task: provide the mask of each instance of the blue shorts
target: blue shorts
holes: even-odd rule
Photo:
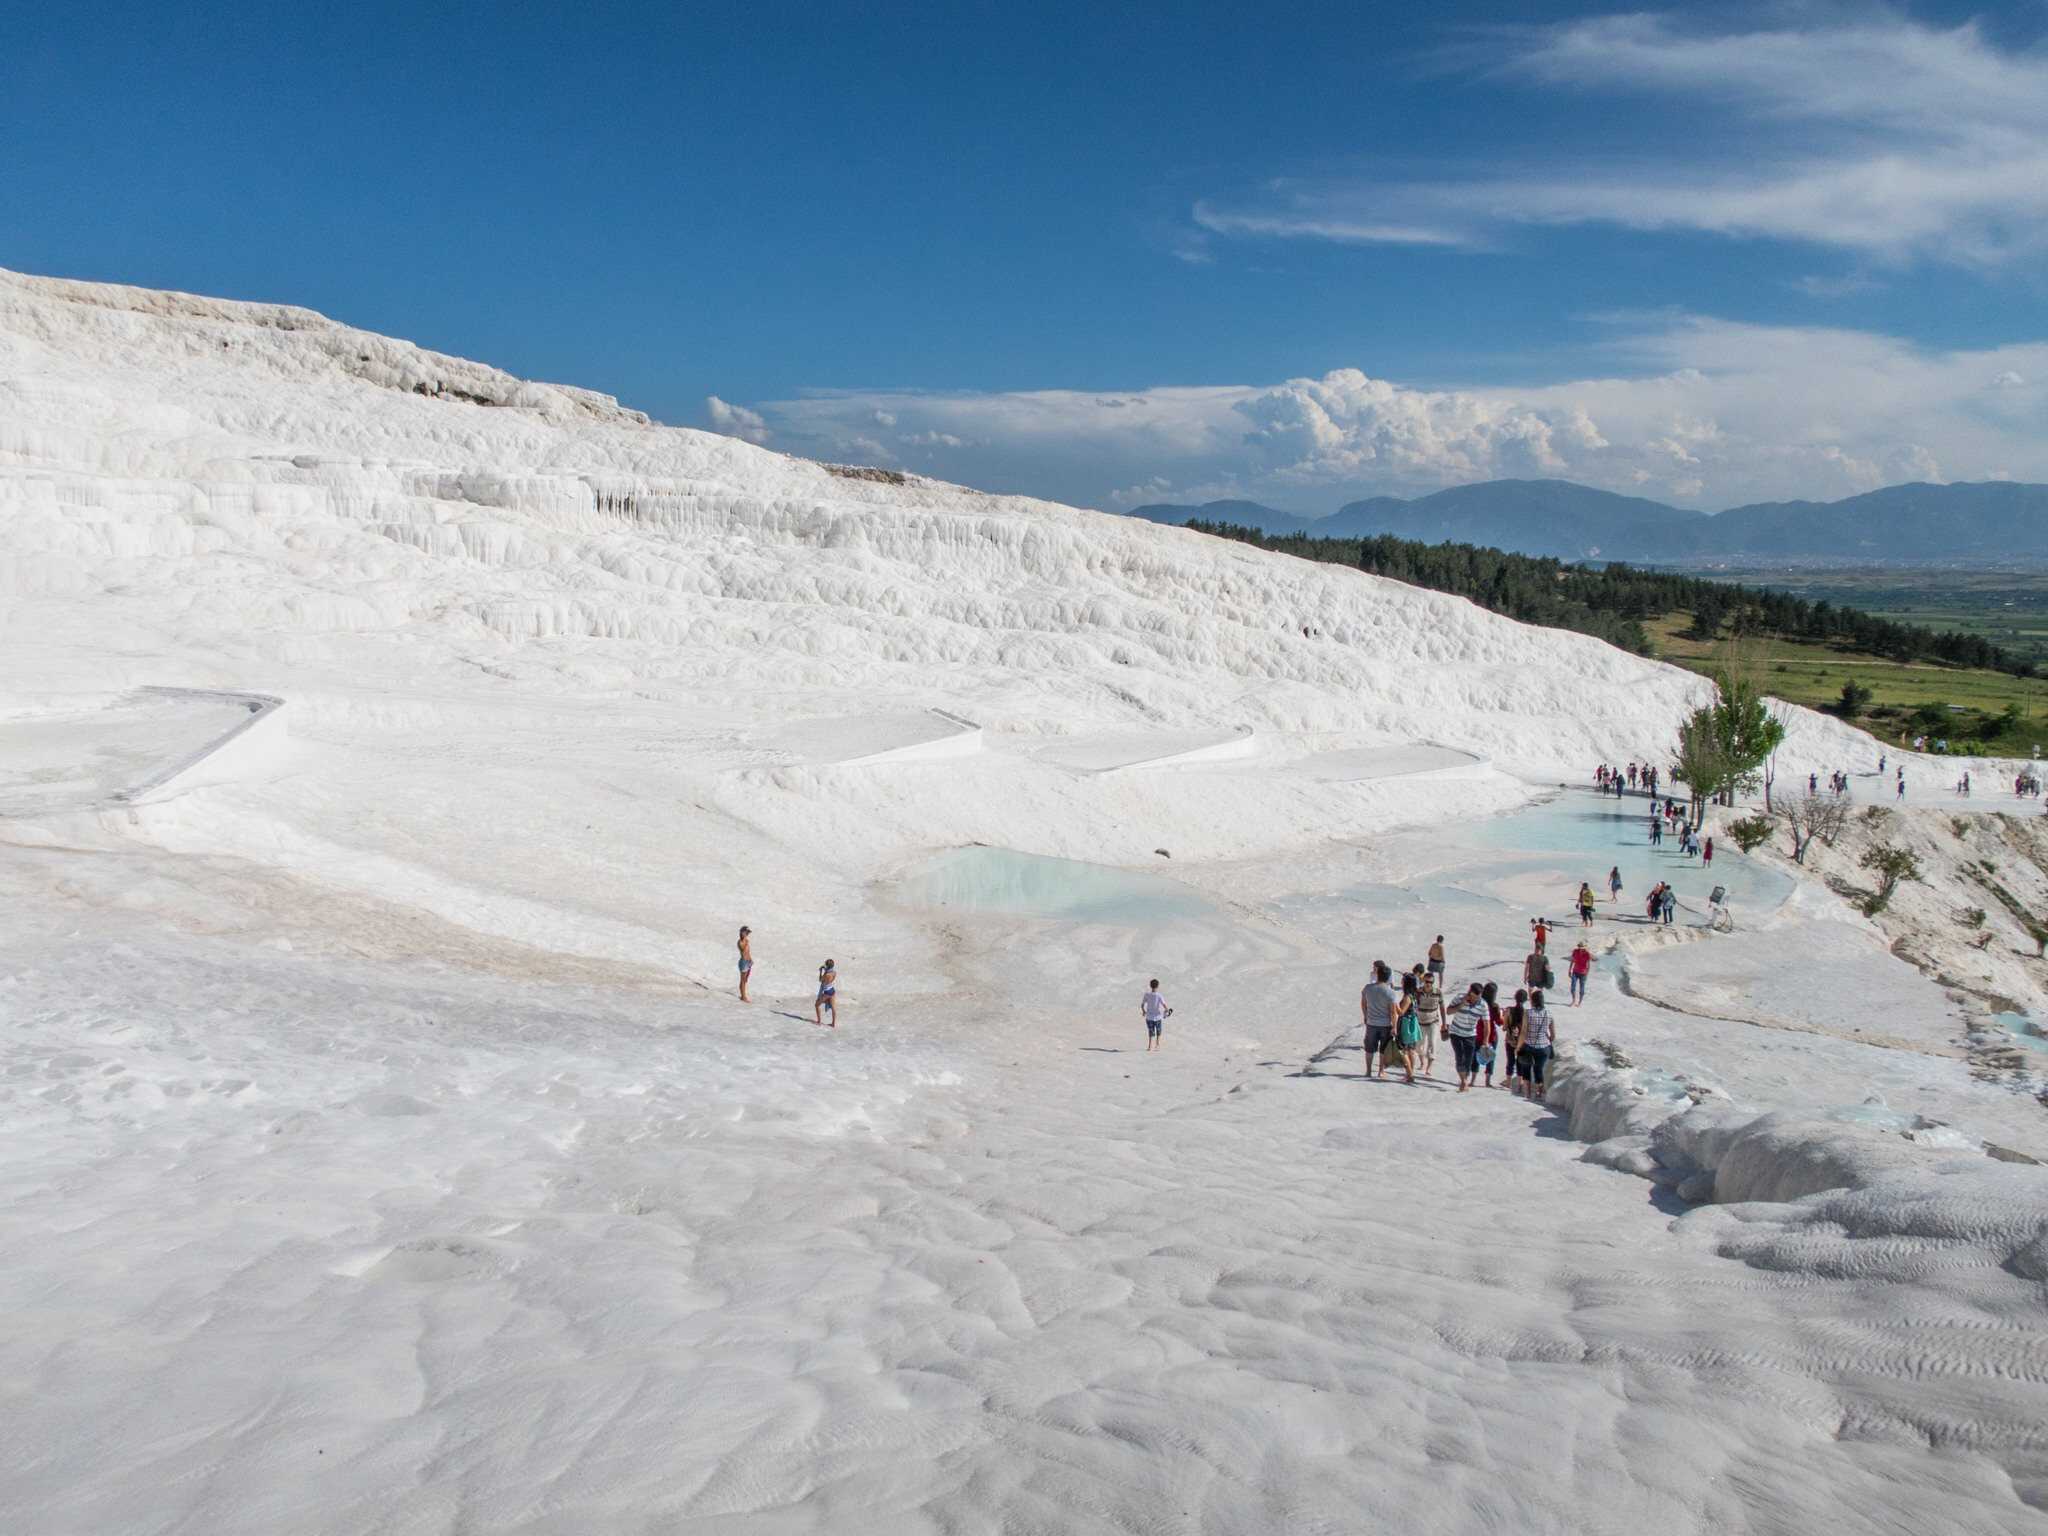
[[[753,962],[749,959],[742,958],[738,962],[738,969],[740,974],[744,975],[749,973],[753,967]]]
[[[1146,1025],[1148,1037],[1157,1037],[1161,1035],[1163,1030],[1163,1020],[1147,1020]]]

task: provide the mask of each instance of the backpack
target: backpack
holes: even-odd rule
[[[1539,970],[1538,986],[1546,991],[1554,988],[1555,978],[1553,969],[1547,956],[1542,961]]]

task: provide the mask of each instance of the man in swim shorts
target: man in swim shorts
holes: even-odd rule
[[[1443,989],[1446,964],[1445,960],[1444,937],[1440,933],[1429,947],[1427,954],[1427,973],[1437,978],[1439,992]]]
[[[750,940],[751,928],[743,925],[739,930],[737,945],[738,951],[739,997],[741,1001],[749,1001],[747,990],[753,963]]]
[[[814,1023],[822,1024],[826,1022],[823,1016],[827,1011],[831,1013],[830,1027],[836,1028],[836,962],[829,957],[819,968],[818,978],[819,986],[814,1005]]]

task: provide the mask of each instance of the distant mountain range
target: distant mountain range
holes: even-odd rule
[[[1174,525],[1198,519],[1252,526],[1271,534],[1356,538],[1383,533],[1430,543],[1453,541],[1574,560],[1686,563],[1796,560],[1840,564],[1991,562],[2048,558],[2048,486],[2007,482],[1897,485],[1839,501],[1762,503],[1709,514],[1556,480],[1498,480],[1456,487],[1418,498],[1377,497],[1348,504],[1327,518],[1306,518],[1246,501],[1218,501],[1195,506],[1159,504],[1136,508],[1129,515]]]

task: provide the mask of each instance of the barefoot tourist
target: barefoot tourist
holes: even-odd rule
[[[1554,1051],[1556,1040],[1553,1020],[1545,1005],[1545,994],[1540,988],[1531,992],[1528,1004],[1523,1012],[1522,1044],[1518,1053],[1518,1060],[1528,1096],[1537,1101],[1544,1099],[1546,1069]]]
[[[818,969],[818,989],[814,1002],[814,1024],[826,1024],[824,1016],[828,1011],[831,1015],[829,1027],[836,1028],[836,962],[828,957]]]
[[[1437,973],[1429,973],[1424,976],[1416,1007],[1417,1021],[1421,1031],[1419,1047],[1422,1057],[1422,1070],[1425,1077],[1433,1075],[1435,1045],[1444,1024],[1443,1001]]]
[[[1393,1043],[1395,1019],[1400,998],[1391,984],[1391,969],[1384,961],[1374,961],[1372,980],[1362,989],[1360,1002],[1364,1034],[1365,1069],[1368,1075],[1384,1077]]]
[[[1582,1004],[1593,959],[1592,953],[1582,938],[1570,954],[1568,967],[1571,1005],[1575,1007]]]
[[[1453,1047],[1458,1093],[1467,1092],[1477,1075],[1477,1054],[1480,1034],[1488,1016],[1480,982],[1471,982],[1461,999],[1452,1006],[1446,1017],[1443,1033]]]
[[[739,999],[744,1002],[750,1001],[748,994],[748,986],[753,965],[750,940],[751,928],[743,925],[739,930],[737,942],[738,955]]]
[[[1148,983],[1148,989],[1141,999],[1141,1012],[1146,1026],[1147,1038],[1147,1053],[1155,1052],[1161,1048],[1164,1019],[1171,1015],[1172,1009],[1167,1006],[1159,990],[1160,982],[1155,978]]]

